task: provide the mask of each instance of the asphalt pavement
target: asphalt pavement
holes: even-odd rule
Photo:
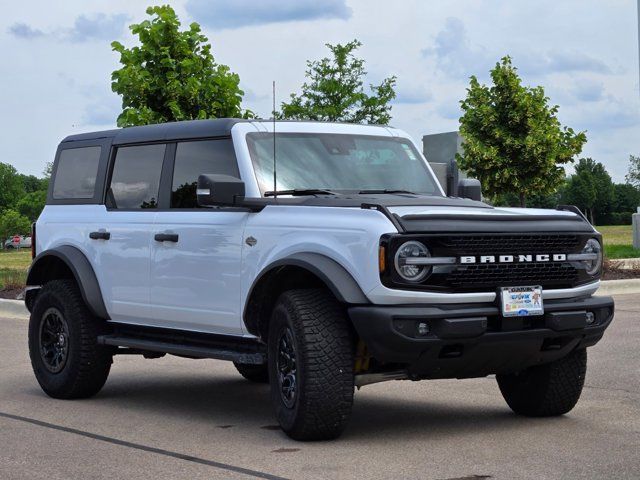
[[[368,386],[357,392],[352,419],[343,437],[331,442],[300,443],[288,439],[278,428],[271,410],[267,386],[246,382],[229,363],[210,360],[189,360],[168,356],[150,361],[136,356],[116,356],[108,382],[96,398],[66,402],[49,398],[42,392],[32,374],[27,349],[27,322],[25,318],[0,318],[0,479],[144,479],[283,478],[326,479],[335,478],[448,479],[640,479],[640,294],[616,296],[617,317],[599,344],[589,350],[589,363],[585,389],[575,410],[559,418],[531,419],[516,416],[506,407],[493,378],[418,382],[397,381]]]

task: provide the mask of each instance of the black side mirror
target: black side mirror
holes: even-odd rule
[[[461,179],[458,183],[458,197],[466,198],[478,201],[481,201],[481,184],[479,180],[475,179]]]
[[[201,174],[198,178],[196,194],[197,194],[197,201],[198,205],[203,207],[222,206],[241,206],[245,196],[245,185],[243,181],[235,177],[226,175],[210,174]]]

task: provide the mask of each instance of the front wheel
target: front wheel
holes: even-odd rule
[[[572,352],[565,357],[550,363],[543,365],[531,367],[519,373],[496,376],[499,387],[504,398],[511,409],[517,414],[534,417],[555,416],[562,415],[573,409],[581,394],[585,379],[587,363],[587,356],[586,349],[581,349]]]
[[[111,348],[97,344],[97,337],[104,327],[104,323],[92,315],[86,306],[76,283],[71,280],[55,280],[45,284],[39,292],[32,309],[29,325],[29,350],[33,371],[42,389],[51,397],[65,399],[86,398],[94,395],[102,388],[108,376],[112,361]]]
[[[272,401],[278,421],[287,435],[296,440],[326,440],[338,437],[347,425],[352,409],[354,390],[354,352],[353,341],[344,309],[327,291],[315,290],[290,290],[281,295],[274,309],[269,327],[268,344],[268,361]]]

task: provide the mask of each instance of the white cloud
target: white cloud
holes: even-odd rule
[[[339,19],[346,20],[351,17],[352,11],[343,0],[256,0],[188,0],[186,4],[187,11],[205,25],[211,28],[220,29],[296,21],[305,21],[323,19]]]
[[[72,28],[55,28],[47,32],[41,30],[33,27],[26,23],[21,22],[15,23],[8,28],[8,32],[16,38],[29,40],[37,38],[46,37],[60,41],[68,41],[76,43],[90,41],[111,41],[121,36],[123,32],[125,24],[129,19],[129,16],[121,13],[108,15],[103,13],[99,13],[92,15],[81,15],[75,18]]]

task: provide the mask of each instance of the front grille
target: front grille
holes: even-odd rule
[[[502,286],[535,285],[552,286],[556,285],[569,286],[576,281],[578,274],[577,270],[569,263],[532,263],[528,264],[488,264],[464,266],[460,266],[447,275],[446,284],[456,290],[475,289],[481,286],[497,287]]]
[[[578,262],[543,262],[481,263],[461,264],[434,267],[431,273],[419,284],[406,282],[391,269],[382,276],[383,283],[392,288],[431,290],[453,292],[491,291],[501,287],[540,285],[544,288],[570,288],[595,280],[587,275],[582,264]],[[580,252],[588,238],[594,237],[594,233],[578,233],[556,234],[552,233],[530,234],[480,234],[475,233],[446,235],[439,234],[411,235],[411,239],[423,242],[429,249],[432,257],[493,256],[497,259],[502,255],[570,254]],[[390,255],[389,264],[393,265],[393,256],[398,247],[410,238],[405,235],[394,235],[389,239]]]
[[[575,252],[582,247],[586,239],[578,235],[571,235],[552,234],[548,235],[518,235],[454,236],[442,237],[436,241],[442,247],[462,255],[520,254],[557,253]]]

